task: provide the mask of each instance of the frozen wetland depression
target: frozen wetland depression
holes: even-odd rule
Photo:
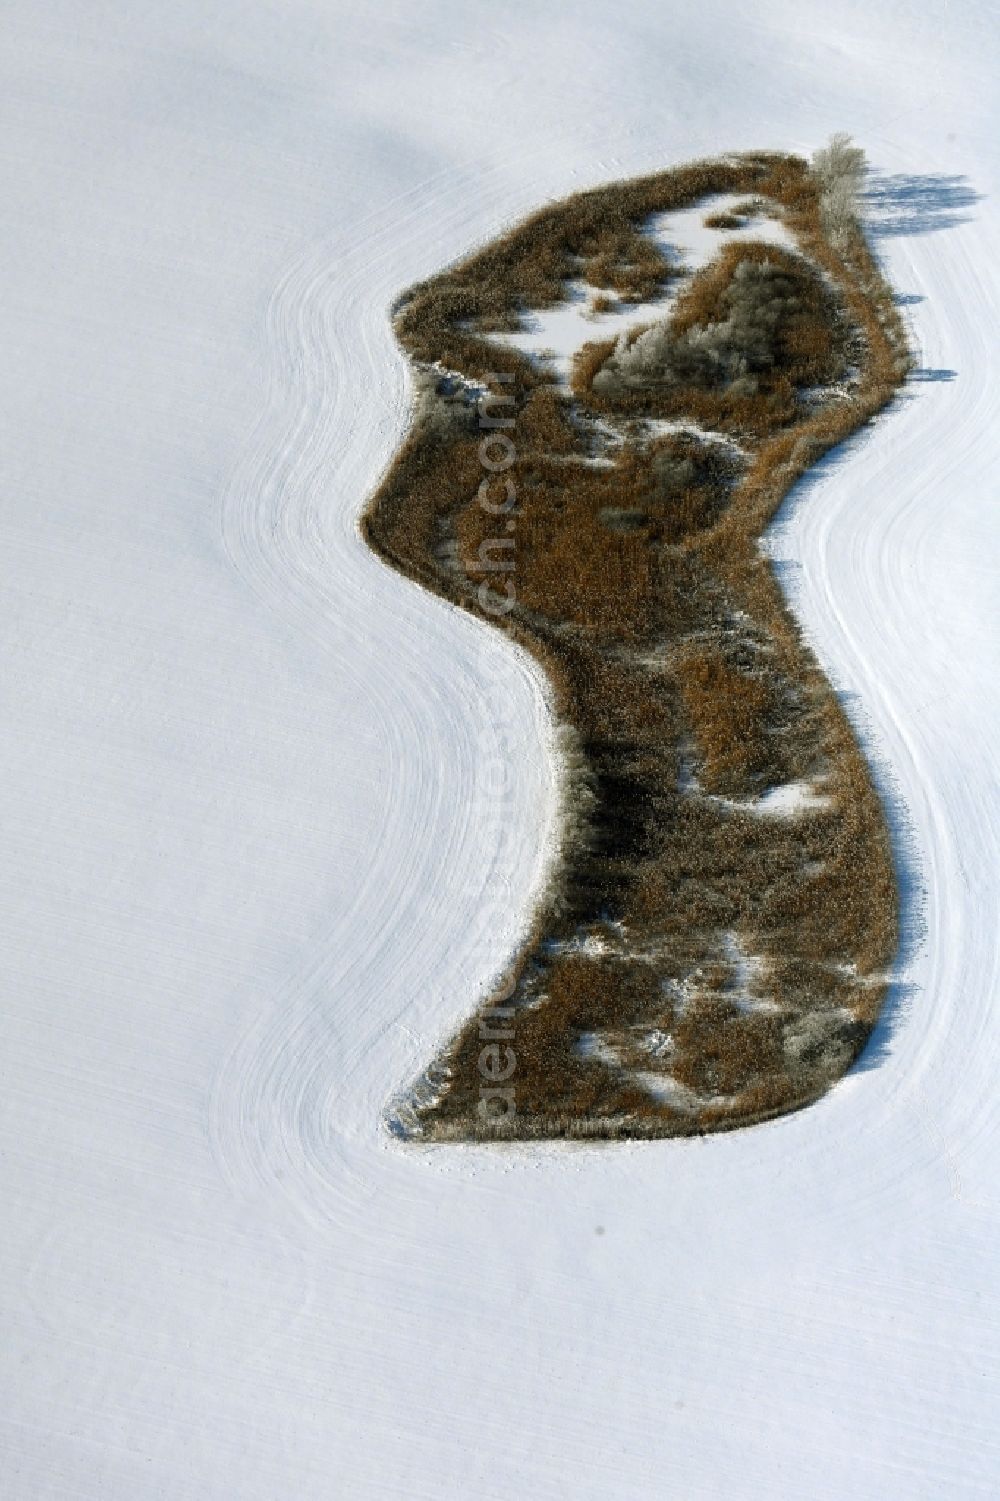
[[[1000,1196],[995,663],[998,271],[994,8],[769,4],[545,8],[318,4],[84,8],[15,0],[3,17],[4,687],[2,1342],[4,1496],[35,1498],[539,1498],[993,1498],[997,1492],[996,1250]],[[378,1127],[384,1101],[451,1030],[516,938],[540,874],[552,790],[541,685],[503,643],[382,567],[357,538],[354,520],[405,430],[408,395],[387,312],[397,292],[549,199],[576,188],[751,144],[809,152],[835,129],[851,129],[879,170],[870,215],[892,284],[903,292],[922,371],[892,417],[809,478],[808,505],[789,502],[770,542],[791,598],[883,775],[902,861],[909,930],[889,1020],[865,1064],[808,1113],[734,1136],[631,1147],[399,1150]],[[507,817],[497,821],[478,772],[484,746],[499,746],[518,769]]]
[[[527,939],[502,980],[388,1117],[394,1132],[426,1140],[652,1137],[734,1128],[807,1106],[857,1061],[879,1018],[899,940],[890,829],[842,706],[800,637],[761,541],[798,478],[892,403],[913,364],[895,297],[873,259],[856,214],[864,155],[841,144],[810,167],[800,156],[726,156],[569,196],[404,295],[393,330],[420,372],[412,430],[362,518],[362,534],[386,564],[507,633],[543,665],[564,755],[563,837]],[[593,311],[615,311],[620,295],[664,314],[587,345],[572,359],[571,392],[552,383],[544,358],[511,346],[538,309],[564,303],[567,282]],[[677,237],[775,215],[794,249],[743,236],[688,273]],[[758,808],[804,781],[824,783],[824,799],[783,819],[760,818]],[[839,164],[851,167],[853,208],[837,234],[829,230]],[[745,987],[731,946],[755,956],[754,1008],[736,1004]],[[657,1071],[684,1091],[648,1087]]]

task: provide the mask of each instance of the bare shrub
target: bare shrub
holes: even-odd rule
[[[866,158],[863,150],[852,143],[851,138],[847,133],[835,133],[826,147],[813,154],[812,167],[820,188],[819,204],[823,227],[833,243],[839,244],[857,227],[859,196],[866,172]]]

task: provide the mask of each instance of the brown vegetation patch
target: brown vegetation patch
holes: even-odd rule
[[[746,221],[742,216],[734,212],[723,211],[707,215],[703,220],[705,227],[718,230],[732,230],[742,228]]]
[[[395,328],[424,377],[414,428],[363,520],[367,538],[385,560],[462,607],[501,623],[543,663],[577,750],[562,856],[508,984],[458,1032],[399,1118],[424,1137],[659,1136],[730,1128],[798,1107],[819,1096],[859,1053],[876,1018],[897,939],[896,889],[884,816],[851,730],[790,615],[757,540],[793,482],[822,455],[886,405],[909,361],[895,307],[845,202],[835,156],[812,171],[799,159],[758,154],[701,164],[582,194],[549,208],[401,299]],[[659,323],[619,340],[588,344],[575,359],[570,392],[557,389],[540,366],[490,335],[517,327],[523,311],[556,303],[580,276],[629,302],[676,295]],[[646,234],[649,217],[722,192],[747,194],[742,210],[780,214],[798,248],[731,241],[702,273],[690,278]],[[823,799],[792,818],[758,812],[754,800],[771,785],[813,779]],[[483,1096],[502,1050],[511,1063],[512,1113]],[[512,467],[483,468],[484,432],[507,437]],[[502,1044],[483,1042],[498,1004],[509,1007]],[[484,414],[509,424],[483,428]]]

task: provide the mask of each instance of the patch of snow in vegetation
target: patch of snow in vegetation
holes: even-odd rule
[[[812,812],[821,811],[830,806],[830,798],[818,790],[815,782],[803,779],[770,787],[758,797],[742,799],[710,794],[712,801],[739,811],[768,817],[793,818]]]
[[[689,208],[653,216],[647,230],[665,252],[675,256],[679,254],[685,270],[693,274],[707,266],[728,243],[752,241],[774,244],[791,251],[798,251],[798,246],[794,236],[781,220],[763,212],[751,217],[747,216],[740,228],[722,229],[705,224],[705,219],[721,214],[732,214],[742,204],[747,202],[746,195],[717,194],[708,196]]]

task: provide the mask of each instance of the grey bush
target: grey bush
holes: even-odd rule
[[[813,153],[812,168],[820,184],[820,210],[824,228],[835,243],[841,242],[846,233],[857,226],[859,210],[859,195],[866,172],[866,158],[863,150],[852,143],[850,136],[843,132],[832,135],[827,146]]]
[[[693,327],[676,336],[665,323],[655,324],[643,332],[629,345],[623,337],[593,383],[596,392],[609,395],[622,386],[633,388],[667,384],[692,384],[709,388],[724,388],[736,395],[754,395],[758,388],[757,375],[775,364],[774,342],[781,321],[801,305],[790,276],[771,262],[744,260],[737,266],[724,296],[726,316],[718,321]]]

